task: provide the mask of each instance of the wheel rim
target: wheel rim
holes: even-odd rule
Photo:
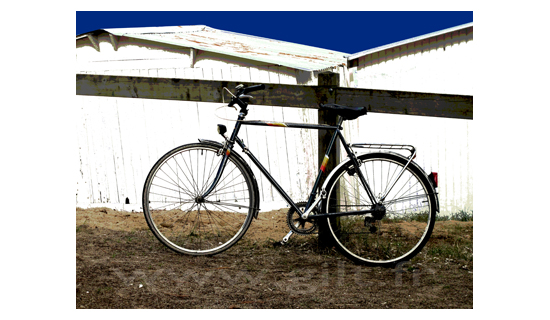
[[[340,247],[349,255],[357,260],[376,264],[391,263],[405,259],[415,254],[422,248],[432,223],[432,202],[427,188],[418,175],[409,165],[390,191],[392,183],[398,176],[404,165],[397,161],[384,158],[368,158],[363,160],[360,169],[372,190],[377,202],[384,204],[387,213],[380,219],[376,219],[370,214],[363,215],[345,216],[329,219],[329,227]],[[341,212],[365,210],[371,210],[373,206],[356,173],[351,175],[349,171],[344,170],[338,176],[329,193],[329,200],[327,206],[327,212]],[[379,202],[382,196],[389,191],[383,202]]]
[[[251,188],[250,182],[245,178],[242,166],[230,157],[226,165],[223,173],[215,189],[204,199],[200,197],[213,182],[223,157],[217,154],[218,149],[202,146],[190,148],[185,148],[174,153],[159,162],[152,171],[146,187],[144,199],[144,207],[145,215],[153,232],[165,244],[176,251],[194,254],[202,254],[215,253],[228,247],[238,240],[246,230],[250,219],[252,209]]]

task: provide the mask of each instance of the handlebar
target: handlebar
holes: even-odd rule
[[[261,85],[256,85],[245,88],[244,87],[243,94],[249,93],[251,92],[265,89],[265,85],[263,84],[259,84]]]
[[[234,104],[238,104],[241,108],[245,108],[247,107],[247,103],[249,98],[253,98],[250,96],[244,96],[248,93],[265,89],[265,84],[255,85],[244,88],[242,84],[238,86],[237,87],[236,97],[232,98],[231,101],[228,106],[230,107],[234,105]],[[240,100],[242,97],[245,101]]]

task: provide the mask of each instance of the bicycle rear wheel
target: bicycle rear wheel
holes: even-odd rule
[[[356,263],[374,266],[392,267],[401,261],[406,261],[418,254],[430,237],[435,221],[436,210],[435,197],[431,185],[423,171],[412,162],[407,166],[402,175],[397,178],[408,160],[401,156],[389,153],[371,153],[358,156],[361,171],[372,191],[377,202],[385,205],[386,211],[382,217],[373,214],[355,215],[328,218],[328,226],[338,248],[342,253]],[[353,165],[351,161],[341,167],[332,175],[326,188],[328,199],[324,205],[326,212],[342,212],[372,210],[375,206],[370,200],[365,189],[360,181]],[[380,199],[387,193],[385,200]]]
[[[143,208],[146,221],[153,234],[167,247],[179,253],[194,255],[211,255],[219,253],[231,247],[246,233],[254,214],[255,194],[253,181],[246,164],[231,152],[222,175],[214,190],[204,200],[200,197],[213,183],[223,158],[218,152],[221,148],[210,144],[196,143],[178,147],[168,152],[153,166],[145,182],[143,193]]]

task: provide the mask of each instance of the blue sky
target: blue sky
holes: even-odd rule
[[[157,26],[206,25],[213,28],[329,49],[351,54],[379,46],[466,23],[473,22],[473,11],[411,11],[407,12],[391,11],[380,11],[376,12],[362,11],[313,12],[309,11],[249,11],[243,12],[233,11],[229,12],[219,11],[136,11],[132,12],[120,11],[76,11],[76,35],[103,28],[146,27]]]

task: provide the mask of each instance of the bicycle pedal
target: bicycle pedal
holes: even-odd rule
[[[275,242],[271,245],[273,245],[273,247],[279,247],[283,246],[283,243],[279,242]]]

